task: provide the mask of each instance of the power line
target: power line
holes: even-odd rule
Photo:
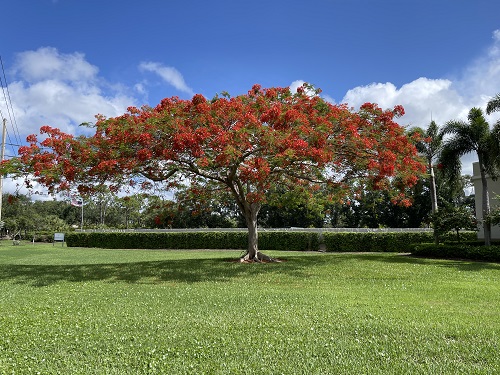
[[[0,76],[0,82],[8,115],[10,122],[13,131],[14,141],[12,141],[9,129],[7,127],[7,133],[8,143],[5,143],[11,146],[13,153],[17,153],[16,152],[13,147],[18,146],[22,143],[21,138],[14,111],[12,106],[12,102],[9,90],[4,67],[2,59],[0,55],[0,64],[2,71],[2,76]],[[0,114],[3,119],[4,117],[2,111],[0,109]]]

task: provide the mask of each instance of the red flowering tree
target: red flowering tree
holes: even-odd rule
[[[91,192],[98,184],[107,183],[116,189],[137,184],[146,189],[154,182],[163,182],[168,189],[181,182],[189,182],[190,189],[200,195],[222,189],[231,194],[245,219],[248,227],[248,250],[243,260],[270,260],[258,251],[257,217],[268,190],[277,185],[310,191],[321,188],[329,192],[331,200],[342,200],[368,189],[382,189],[391,192],[395,203],[409,205],[410,201],[404,196],[405,189],[413,185],[425,168],[418,157],[414,146],[394,119],[404,114],[403,107],[397,106],[392,110],[382,110],[374,104],[365,104],[356,112],[343,105],[331,105],[317,95],[320,91],[306,85],[293,94],[288,88],[274,88],[264,89],[256,84],[247,94],[235,97],[223,96],[208,100],[201,95],[196,95],[190,100],[182,100],[176,97],[163,99],[157,107],[129,108],[124,115],[113,118],[97,117],[93,137],[74,137],[47,126],[40,128],[46,138],[40,142],[35,135],[28,137],[29,145],[19,149],[19,157],[3,164],[3,170],[28,175],[55,192],[77,186],[81,193]]]

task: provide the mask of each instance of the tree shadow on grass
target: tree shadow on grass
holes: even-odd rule
[[[500,264],[494,262],[467,260],[469,259],[447,259],[439,258],[421,257],[408,254],[392,254],[388,255],[387,253],[370,253],[368,257],[366,254],[356,254],[352,257],[360,257],[358,259],[379,261],[388,263],[409,264],[417,264],[426,265],[433,264],[440,267],[454,268],[463,271],[470,271],[493,270],[500,270]]]
[[[304,279],[310,276],[304,270],[309,267],[312,260],[307,257],[292,257],[290,261],[280,263],[260,264],[242,264],[225,259],[198,259],[151,261],[124,263],[72,265],[0,265],[0,280],[41,287],[63,282],[87,282],[91,281],[141,283],[162,283],[166,282],[185,283],[210,282],[223,282],[238,278],[246,278],[268,273],[285,273],[290,276]]]
[[[379,253],[360,254],[356,253],[328,253],[321,254],[295,255],[285,259],[287,261],[280,263],[256,264],[241,264],[230,259],[190,259],[98,264],[68,265],[18,265],[6,264],[0,265],[0,280],[40,287],[47,286],[61,282],[84,282],[99,281],[112,283],[117,282],[144,284],[169,283],[225,282],[240,278],[252,278],[261,275],[281,273],[304,281],[311,276],[311,267],[326,264],[336,264],[353,259],[404,264],[418,264],[427,265],[432,264],[442,267],[449,267],[458,269],[462,271],[478,271],[486,269],[500,270],[500,264],[494,263],[456,260],[434,260],[406,255]]]

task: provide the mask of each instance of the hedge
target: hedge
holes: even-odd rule
[[[247,232],[232,232],[214,231],[212,232],[160,232],[138,233],[106,232],[80,233],[71,233],[66,236],[67,247],[91,247],[137,249],[247,249]],[[317,250],[319,246],[318,234],[311,232],[260,232],[259,237],[259,249],[264,250],[289,250],[293,251],[310,250]]]
[[[450,259],[461,259],[476,260],[498,262],[500,261],[500,245],[490,246],[486,246],[478,244],[474,244],[464,243],[460,244],[456,243],[454,244],[448,243],[436,245],[428,243],[429,244],[422,244],[414,245],[411,254],[415,256],[420,256],[433,258]]]
[[[413,248],[413,244],[433,242],[434,238],[432,232],[324,232],[323,234],[326,251],[333,252],[411,252]],[[461,232],[461,238],[465,240],[477,239],[476,232]],[[449,240],[454,238],[455,233],[450,233],[444,238]]]
[[[325,251],[334,252],[410,252],[413,244],[430,242],[434,239],[431,232],[326,232],[321,233],[302,231],[260,231],[259,236],[259,250],[317,251],[323,243]],[[68,247],[88,247],[122,249],[247,249],[247,232],[206,231],[206,232],[94,232],[88,233],[74,232],[66,234],[66,242]],[[464,232],[463,236],[467,239],[476,239],[476,232]]]
[[[72,247],[95,247],[116,249],[120,248],[127,249],[241,249],[246,248],[247,238],[247,234],[243,232],[174,232],[164,233],[158,232],[140,233],[106,232],[94,232],[90,233],[69,233],[66,238],[67,246]]]

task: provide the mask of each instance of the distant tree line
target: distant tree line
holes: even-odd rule
[[[421,180],[412,190],[413,205],[406,207],[394,205],[388,195],[381,191],[367,191],[343,204],[331,204],[320,191],[311,195],[290,191],[273,191],[269,195],[281,195],[283,199],[264,203],[258,225],[265,228],[312,227],[381,228],[429,227],[431,223],[431,207],[428,180]],[[246,227],[244,219],[231,199],[223,194],[207,199],[193,196],[188,189],[180,189],[169,199],[140,194],[122,197],[112,193],[102,191],[89,199],[83,201],[83,225],[84,229],[113,228],[231,228]],[[4,194],[2,207],[3,235],[21,235],[24,239],[35,233],[73,230],[81,227],[82,207],[73,206],[69,200],[38,200],[31,196]],[[463,176],[451,183],[443,179],[440,172],[437,173],[438,199],[441,206],[463,206],[472,211],[474,206],[474,195],[466,196],[463,191],[471,186],[470,176]]]

